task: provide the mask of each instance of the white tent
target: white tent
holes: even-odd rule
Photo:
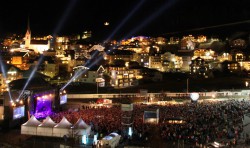
[[[71,137],[72,133],[72,125],[64,116],[61,121],[56,125],[54,126],[53,131],[53,136],[56,137],[64,137],[64,135],[69,136],[67,137]]]
[[[87,125],[82,119],[83,118],[79,118],[77,122],[75,123],[73,127],[74,133],[74,134],[79,135],[89,135],[91,130],[91,126]]]
[[[37,131],[37,135],[42,136],[53,136],[53,128],[56,124],[48,115],[45,120],[39,125],[38,124]]]
[[[27,122],[21,125],[21,134],[34,135],[38,134],[37,133],[37,126],[41,124],[41,122],[36,119],[35,116],[32,116]]]

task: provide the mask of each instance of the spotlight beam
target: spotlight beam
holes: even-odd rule
[[[27,87],[30,81],[33,77],[38,68],[41,63],[43,59],[43,55],[41,55],[39,59],[37,64],[35,66],[30,75],[23,88],[20,94],[19,95],[18,100],[20,100],[20,98],[23,93]]]
[[[6,71],[4,67],[4,65],[1,55],[0,56],[0,61],[1,69],[3,76],[6,82],[7,79],[6,72]],[[10,92],[9,85],[7,82],[6,85],[8,89],[8,94],[11,102],[12,100],[13,102],[12,96]]]
[[[136,27],[129,33],[124,37],[122,38],[127,38],[140,30],[151,22],[163,12],[167,9],[171,7],[176,3],[177,3],[177,0],[169,0],[171,1],[167,1],[163,6],[158,9],[159,10],[153,13],[153,14],[148,17],[148,19],[144,20],[141,24]]]
[[[107,38],[106,41],[112,38],[115,34],[131,17],[141,6],[142,5],[144,4],[145,0],[140,0],[139,2],[134,8],[122,21],[113,31]],[[84,70],[78,70],[74,75],[61,89],[62,90],[66,88],[73,80],[77,78],[81,75],[87,71],[86,69]],[[98,61],[94,62],[94,64],[90,64],[91,67],[100,60],[101,59],[97,59],[97,60]],[[90,61],[91,60],[88,60],[85,65]],[[93,54],[96,55],[96,53]]]
[[[73,80],[77,78],[88,70],[90,68],[85,67],[87,68],[81,69],[79,69],[69,81],[59,90],[64,90],[72,81],[73,83]]]
[[[140,0],[140,1],[135,7],[122,21],[113,31],[107,38],[106,40],[108,40],[113,37],[118,30],[125,24],[128,20],[141,6],[142,5],[144,4],[145,0]],[[73,80],[77,78],[81,75],[87,71],[87,69],[83,69],[85,70],[80,70],[76,72],[72,78],[61,88],[61,90],[65,89]],[[88,66],[89,67],[91,67],[95,64],[101,60],[101,58],[98,58],[98,59]],[[85,67],[87,63],[88,64],[90,60],[89,60],[85,63]],[[92,54],[95,55],[96,55],[96,53]]]
[[[204,27],[196,28],[186,30],[173,32],[163,34],[163,35],[174,34],[185,32],[194,31],[199,31],[208,29],[217,28],[229,26],[238,25],[246,23],[250,23],[250,20],[244,20],[242,21],[234,22],[230,23],[222,24],[212,26],[208,26]]]
[[[70,80],[59,90],[61,90],[65,89],[72,81],[73,83],[73,80],[77,78],[82,74],[87,71],[83,71],[83,70],[87,70],[85,69],[78,69],[74,74]],[[99,53],[96,51],[95,50],[92,56],[93,57],[94,57]],[[90,59],[83,65],[86,67],[87,67],[88,70],[88,67],[86,65],[90,62],[91,59]]]
[[[140,8],[143,3],[144,5],[145,0],[140,0],[140,2],[136,5],[132,11],[130,11],[130,13],[125,17],[126,18],[122,20],[119,24],[112,32],[107,38],[106,41],[111,39],[120,28],[124,26],[123,25],[129,20],[129,17],[130,19],[132,15]]]
[[[70,0],[70,2],[67,8],[64,12],[62,16],[61,17],[61,18],[57,24],[57,26],[54,31],[53,35],[55,35],[59,32],[60,32],[61,29],[63,25],[69,16],[69,15],[71,11],[75,5],[77,1],[78,0]]]

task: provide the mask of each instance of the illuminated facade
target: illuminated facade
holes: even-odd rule
[[[243,71],[244,69],[248,71],[250,71],[250,61],[245,61],[243,62],[242,63],[242,67],[241,65],[242,69]]]
[[[6,65],[5,74],[3,73],[5,72],[0,71],[1,72],[0,75],[0,89],[1,93],[8,90],[8,84],[12,81],[19,79],[23,78],[22,77],[22,74],[20,70],[21,69],[19,69],[16,67],[11,65]]]
[[[86,39],[91,37],[92,36],[92,32],[90,31],[84,31],[82,37],[82,39]]]
[[[167,52],[161,55],[162,69],[160,71],[164,72],[173,71],[177,71],[181,69],[183,64],[183,62],[182,57],[180,57],[176,55],[169,52]]]
[[[220,67],[222,71],[227,72],[233,73],[237,73],[242,70],[241,69],[241,68],[239,63],[235,61],[225,61],[221,63],[220,62]]]
[[[134,52],[133,51],[125,50],[121,50],[115,49],[105,55],[104,59],[105,58],[106,61],[107,59],[108,63],[111,63],[116,60],[122,60],[126,62],[132,61],[130,60],[134,58],[133,57]]]
[[[47,61],[45,61],[42,65],[41,64],[42,68],[39,72],[40,72],[45,75],[50,77],[51,78],[56,77],[54,76],[58,75],[59,71],[59,64],[55,63],[50,63]]]
[[[220,62],[227,61],[232,61],[232,55],[228,53],[224,52],[222,54],[217,57],[217,58]]]
[[[203,49],[198,49],[194,51],[194,57],[193,55],[192,59],[195,59],[199,57],[205,60],[213,60],[217,57],[216,56],[214,51],[210,49],[211,50]]]
[[[29,64],[27,63],[29,58],[29,53],[27,52],[15,52],[12,57],[11,60],[11,64],[22,70],[28,70],[29,68]]]
[[[195,59],[194,59],[190,65],[190,73],[193,75],[204,77],[207,77],[209,70],[209,66],[207,62],[203,59],[199,57]]]
[[[198,44],[199,43],[206,42],[207,41],[207,37],[203,35],[199,35],[197,39]]]
[[[74,73],[76,73],[80,71],[82,71],[81,75],[80,75],[74,79],[74,82],[79,82],[90,83],[94,84],[96,83],[96,79],[99,78],[103,78],[103,73],[105,72],[105,68],[104,70],[103,66],[92,66],[90,69],[86,67],[82,66],[77,66],[73,68]]]
[[[35,39],[37,38],[32,39],[31,36],[31,31],[29,26],[28,26],[24,39],[25,42],[24,45],[21,45],[21,48],[29,49],[33,49],[36,53],[38,53],[42,54],[44,52],[42,51],[47,51],[50,47],[50,41],[51,37],[49,36],[45,38],[47,39],[41,38],[39,38]]]
[[[109,73],[111,77],[111,81],[110,82],[111,86],[116,87],[121,87],[119,88],[134,86],[134,82],[136,79],[136,77],[134,71],[126,68],[127,67],[109,67]]]
[[[230,46],[233,47],[238,48],[242,48],[246,46],[246,41],[242,39],[237,39],[232,41],[231,40]]]
[[[59,37],[56,37],[56,45],[55,46],[56,50],[68,50],[69,48],[69,37],[63,36]]]
[[[160,55],[156,55],[158,56],[149,56],[149,64],[148,68],[152,69],[156,69],[160,71],[162,68],[162,63]]]

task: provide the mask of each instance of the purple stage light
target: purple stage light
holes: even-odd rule
[[[35,98],[38,100],[36,100],[36,104],[34,116],[39,119],[41,118],[45,118],[50,115],[52,114],[52,95],[44,95],[40,97]]]

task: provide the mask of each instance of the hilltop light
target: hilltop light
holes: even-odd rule
[[[109,22],[105,22],[104,25],[107,26],[109,25]]]

